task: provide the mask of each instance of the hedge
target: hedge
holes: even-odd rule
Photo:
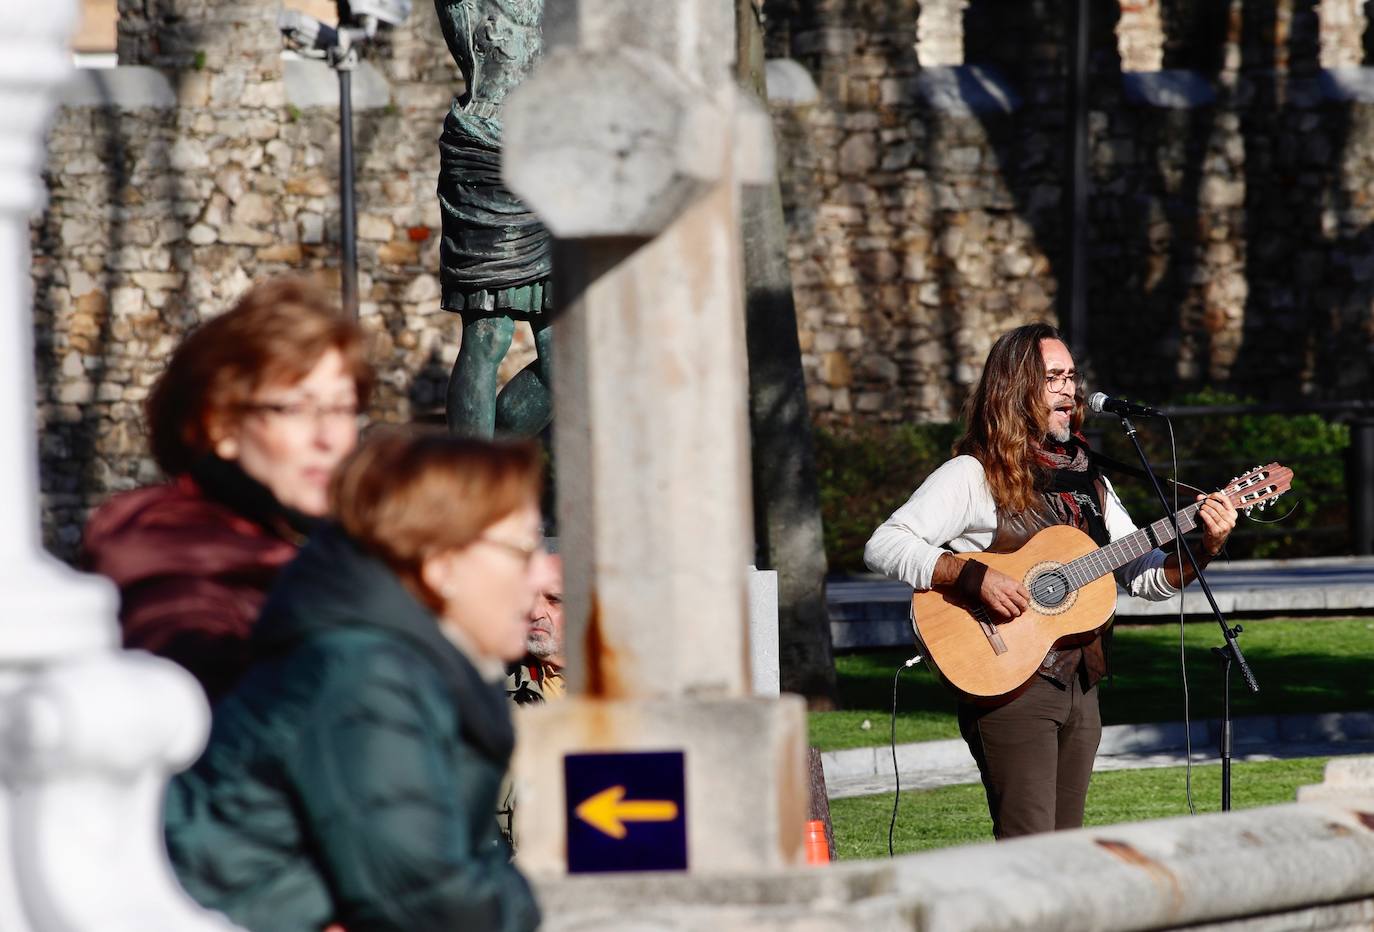
[[[1253,518],[1277,523],[1265,524],[1243,518],[1227,550],[1232,559],[1334,555],[1348,552],[1350,546],[1344,460],[1350,437],[1347,426],[1316,415],[1252,415],[1174,417],[1181,479],[1204,489],[1218,488],[1250,467],[1276,461],[1295,469],[1293,491]],[[868,536],[946,458],[962,428],[957,422],[868,426],[839,430],[817,429],[816,443],[826,550],[832,573],[863,572],[862,551]],[[1137,523],[1159,516],[1159,503],[1145,482],[1126,476],[1112,476],[1114,484]],[[1091,418],[1086,425],[1095,442],[1106,454],[1131,465],[1138,463],[1133,447],[1110,418]],[[1168,431],[1163,421],[1138,421],[1139,435],[1158,475],[1171,472]],[[1179,397],[1173,404],[1188,406],[1250,403],[1245,399],[1212,390]],[[1183,494],[1180,503],[1192,502],[1194,496]]]

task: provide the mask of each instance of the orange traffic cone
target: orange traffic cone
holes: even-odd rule
[[[827,864],[831,862],[824,821],[817,819],[806,822],[805,845],[806,863],[810,865]]]

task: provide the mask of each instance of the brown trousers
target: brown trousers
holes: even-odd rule
[[[1081,827],[1090,775],[1101,735],[1101,722],[1096,685],[1084,691],[1076,675],[1068,688],[1037,674],[1021,694],[1000,707],[988,708],[961,702],[959,706],[960,731],[980,769],[996,839]]]

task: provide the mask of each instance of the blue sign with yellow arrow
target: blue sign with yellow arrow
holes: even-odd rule
[[[566,800],[568,870],[572,873],[587,872],[660,870],[684,870],[688,867],[685,801],[685,757],[682,751],[566,754],[564,761]]]

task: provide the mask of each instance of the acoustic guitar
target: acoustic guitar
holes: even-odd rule
[[[1104,629],[1115,611],[1117,589],[1112,572],[1174,539],[1174,524],[1164,518],[1099,548],[1086,533],[1068,525],[1055,525],[1038,532],[1017,551],[1003,554],[983,553],[952,554],[959,560],[974,558],[1023,583],[1032,598],[1027,610],[1016,619],[999,623],[982,603],[971,604],[955,593],[932,590],[917,592],[912,598],[912,616],[918,639],[943,677],[955,688],[973,697],[996,697],[1012,692],[1034,676],[1049,649],[1059,640]],[[1291,488],[1292,470],[1273,462],[1236,478],[1223,490],[1229,501],[1247,514],[1256,507],[1262,508]],[[1197,526],[1198,501],[1176,513],[1178,528],[1185,533]]]

